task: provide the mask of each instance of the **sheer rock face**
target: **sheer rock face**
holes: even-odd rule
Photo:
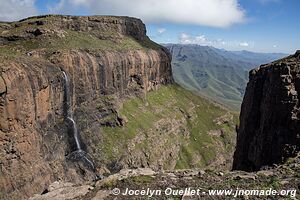
[[[129,89],[133,83],[138,84],[145,92],[155,89],[161,85],[173,82],[170,60],[170,54],[164,48],[146,49],[136,49],[120,51],[108,50],[95,50],[91,53],[90,51],[77,49],[52,52],[51,59],[44,56],[37,49],[34,56],[23,55],[19,57],[0,57],[0,152],[0,197],[12,199],[24,199],[35,193],[41,193],[52,181],[60,179],[77,182],[83,178],[81,173],[76,172],[75,168],[69,168],[66,162],[65,156],[68,152],[68,143],[63,118],[63,75],[61,69],[65,70],[70,79],[72,98],[72,106],[74,110],[82,104],[90,102],[106,94],[128,95]],[[77,31],[87,31],[93,29],[104,29],[116,31],[121,37],[125,35],[132,37],[139,41],[147,37],[144,24],[140,20],[131,18],[119,18],[113,20],[108,17],[81,17],[51,16],[52,20],[44,21],[47,17],[37,18],[29,23],[53,23],[58,30],[71,29]],[[27,33],[19,35],[15,38],[30,39]],[[0,40],[5,44],[10,44],[7,35]],[[4,29],[11,29],[13,25],[9,24]],[[17,28],[19,22],[15,22]]]
[[[298,50],[296,54],[269,64],[264,65],[250,72],[250,80],[247,86],[246,93],[243,101],[240,119],[240,126],[238,132],[237,145],[234,157],[233,169],[250,171],[257,170],[263,166],[281,163],[289,157],[293,156],[300,150],[300,59],[300,53]]]

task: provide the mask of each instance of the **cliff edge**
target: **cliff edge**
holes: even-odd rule
[[[295,156],[300,149],[300,68],[300,51],[297,51],[295,54],[280,60],[259,67],[250,71],[249,81],[244,98],[240,118],[240,125],[237,138],[237,145],[234,157],[233,169],[251,171],[258,170],[264,166],[276,164],[284,162],[289,157]]]

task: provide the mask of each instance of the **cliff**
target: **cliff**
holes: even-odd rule
[[[153,42],[147,37],[144,24],[138,19],[126,17],[99,16],[83,17],[49,15],[30,18],[16,22],[0,24],[0,146],[4,147],[0,149],[0,199],[25,199],[35,194],[47,193],[50,183],[57,181],[68,181],[76,184],[95,179],[99,175],[108,175],[125,168],[150,167],[155,170],[164,169],[209,167],[230,168],[234,147],[237,115],[174,84],[171,69],[171,56],[167,50]],[[74,154],[77,138],[84,153],[94,165],[93,169],[88,169],[83,161],[75,157],[83,154]],[[74,139],[75,135],[80,136]]]
[[[252,171],[257,170],[264,166],[281,163],[290,157],[295,156],[300,149],[300,107],[299,103],[300,85],[300,53],[298,50],[296,54],[260,67],[250,71],[249,81],[244,98],[240,118],[240,125],[237,138],[237,145],[234,157],[233,169]]]
[[[126,17],[81,17],[59,16],[42,16],[11,23],[0,23],[0,61],[0,111],[0,147],[0,163],[1,167],[0,188],[0,197],[14,199],[25,198],[34,193],[43,191],[52,181],[58,178],[65,178],[76,182],[84,177],[81,173],[67,167],[65,155],[69,153],[68,142],[63,116],[63,78],[62,69],[70,79],[70,90],[73,110],[84,104],[90,103],[104,95],[115,94],[121,97],[129,94],[136,87],[145,92],[158,88],[162,84],[173,83],[170,64],[171,57],[165,49],[150,41],[146,34],[145,26],[140,20]]]

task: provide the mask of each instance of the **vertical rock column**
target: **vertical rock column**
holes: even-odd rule
[[[238,132],[237,145],[234,157],[233,169],[251,171],[258,170],[263,166],[284,162],[288,157],[295,156],[300,149],[300,59],[300,53],[298,50],[296,54],[288,57],[260,67],[251,71],[246,91],[242,105],[240,120],[240,126]]]

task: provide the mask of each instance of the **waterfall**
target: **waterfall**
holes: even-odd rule
[[[68,133],[71,149],[72,152],[68,155],[68,158],[75,161],[81,161],[90,169],[94,171],[95,169],[94,164],[92,160],[88,154],[82,149],[82,143],[78,131],[76,123],[73,117],[73,113],[71,103],[70,86],[69,79],[65,71],[62,70],[64,82],[63,89],[64,87],[64,95],[63,100],[64,98],[63,107],[63,112],[65,120],[67,125]]]
[[[69,90],[70,86],[69,85],[69,80],[67,74],[63,71],[62,71],[64,78],[64,85],[63,83],[64,91],[64,114],[66,119],[69,116],[73,117],[72,116],[72,111],[70,114],[71,108],[70,94]]]
[[[81,150],[81,146],[80,144],[78,132],[76,124],[73,118],[69,117],[67,118],[71,123],[71,125],[70,125],[73,131],[74,138],[77,150]]]
[[[68,128],[71,132],[74,138],[75,143],[77,152],[78,151],[81,150],[81,146],[78,132],[76,123],[73,118],[73,114],[71,104],[69,88],[70,88],[69,81],[67,74],[63,71],[64,79],[65,83],[64,84],[64,112],[65,118],[68,124]]]

